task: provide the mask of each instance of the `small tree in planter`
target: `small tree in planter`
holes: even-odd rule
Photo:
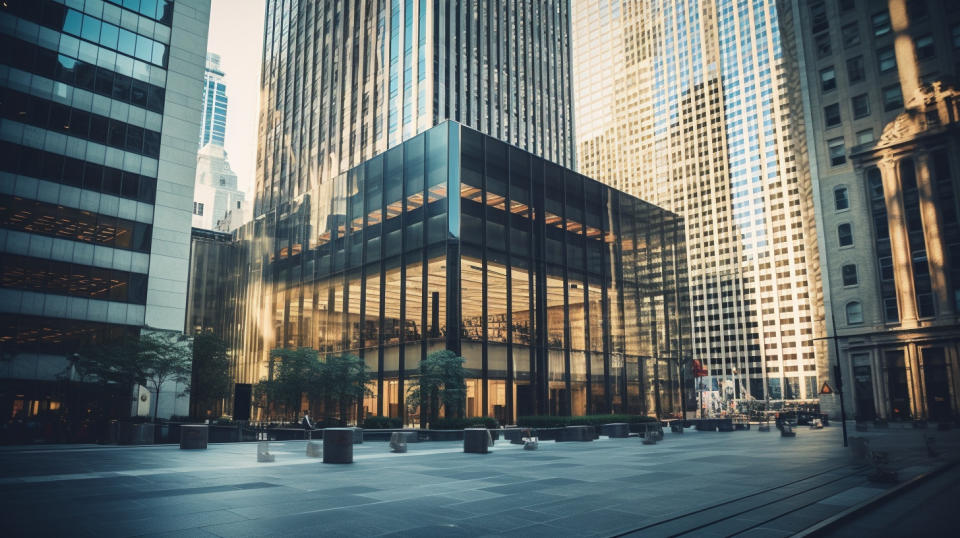
[[[363,360],[352,354],[329,355],[320,365],[318,380],[319,384],[318,390],[325,398],[337,403],[339,408],[339,418],[344,424],[348,417],[347,409],[368,393],[367,384],[370,380],[370,375]]]
[[[316,349],[300,348],[295,350],[275,349],[270,352],[273,374],[272,379],[263,379],[254,386],[254,395],[268,410],[271,405],[281,410],[281,417],[297,420],[303,395],[307,394],[311,399],[321,396],[320,370],[321,366]]]
[[[436,421],[441,405],[445,408],[448,417],[463,418],[466,399],[465,371],[463,367],[464,359],[449,350],[433,352],[421,362],[419,376],[411,380],[411,384],[407,396],[407,405],[411,408],[420,408],[421,426]]]
[[[193,353],[192,343],[183,333],[165,332],[152,332],[140,336],[137,353],[141,357],[144,370],[145,386],[153,393],[154,397],[152,419],[156,422],[158,414],[160,391],[164,383],[171,381],[177,383],[185,383],[189,386]],[[183,396],[186,391],[182,391],[176,394],[178,398]]]

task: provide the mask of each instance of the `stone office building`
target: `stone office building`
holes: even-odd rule
[[[69,368],[68,358],[91,342],[103,344],[146,328],[183,331],[187,286],[191,209],[201,102],[197,86],[202,79],[209,13],[209,0],[80,0],[68,2],[49,0],[10,0],[0,3],[0,332],[0,412],[9,432],[22,427],[53,437],[65,410],[74,411],[72,439],[91,439],[95,432],[83,429],[87,405],[67,406],[59,379]],[[159,415],[186,414],[187,399],[162,395]],[[151,397],[144,391],[133,409],[125,398],[116,415],[147,414]],[[98,398],[93,388],[76,388],[83,395]]]
[[[780,3],[796,31],[796,47],[804,81],[811,170],[818,193],[818,214],[831,364],[841,364],[848,415],[863,419],[949,419],[960,411],[960,207],[960,166],[957,130],[960,95],[945,81],[956,81],[960,44],[960,3],[944,0],[848,0],[833,2],[804,0]],[[836,395],[823,397],[836,403]]]
[[[237,374],[240,384],[251,384],[270,376],[268,353],[273,348],[313,347],[323,354],[348,352],[362,357],[374,375],[370,396],[362,403],[364,413],[403,416],[405,390],[427,353],[448,348],[464,356],[468,373],[468,416],[488,415],[512,423],[518,415],[623,412],[662,415],[679,413],[679,359],[690,344],[683,222],[673,214],[455,122],[445,122],[321,184],[238,230],[241,256],[253,261],[240,277],[243,318],[239,321]]]

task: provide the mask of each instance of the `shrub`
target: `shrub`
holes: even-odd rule
[[[489,417],[469,417],[467,418],[440,418],[433,420],[430,424],[430,429],[443,430],[454,430],[475,427],[479,427],[491,429],[495,428],[499,428],[499,423],[495,418]]]
[[[577,425],[589,425],[596,426],[611,423],[623,422],[631,424],[651,422],[655,422],[657,418],[641,415],[606,414],[602,415],[590,415],[569,417],[561,416],[523,416],[519,417],[517,423],[519,427],[539,428],[563,427]]]
[[[400,418],[375,415],[373,416],[368,416],[362,423],[361,427],[365,429],[394,429],[402,427],[402,423]]]

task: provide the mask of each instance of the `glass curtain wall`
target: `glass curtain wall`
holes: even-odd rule
[[[242,361],[264,364],[269,350],[279,346],[317,348],[322,354],[351,353],[362,357],[374,376],[359,412],[403,417],[409,424],[418,421],[415,409],[409,415],[403,403],[410,380],[418,375],[420,362],[431,352],[448,348],[464,356],[468,379],[467,414],[492,416],[511,424],[519,415],[624,412],[647,414],[678,412],[679,394],[660,395],[659,391],[677,391],[683,331],[689,330],[684,293],[675,281],[685,275],[682,223],[677,216],[451,121],[421,134],[318,187],[302,199],[243,228],[238,235],[253,256],[249,276],[259,271],[265,281],[260,289],[252,276],[243,299],[248,305],[243,324],[270,323],[273,331],[249,330]],[[270,375],[269,368],[248,367],[243,382],[252,383]]]

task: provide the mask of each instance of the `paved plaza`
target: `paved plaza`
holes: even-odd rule
[[[792,534],[879,494],[889,487],[867,481],[868,465],[854,463],[842,446],[839,425],[822,430],[799,429],[797,438],[782,438],[777,431],[665,433],[665,440],[649,447],[635,438],[576,443],[542,442],[538,451],[526,451],[501,439],[488,455],[463,454],[461,442],[412,443],[407,454],[392,454],[384,441],[355,445],[355,464],[333,465],[306,457],[304,441],[272,442],[275,463],[256,463],[256,443],[213,444],[205,451],[184,451],[175,446],[118,447],[86,445],[0,448],[0,492],[5,535],[114,536],[253,536],[276,535],[371,536],[493,535],[610,536],[631,532],[653,536],[685,534],[708,536],[746,535],[777,536]],[[870,437],[873,448],[886,450],[902,481],[941,466],[960,450],[957,432],[891,430],[855,434]],[[929,457],[922,435],[936,435],[940,457]]]

